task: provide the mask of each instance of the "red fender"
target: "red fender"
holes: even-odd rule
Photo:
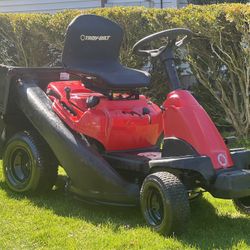
[[[163,105],[165,109],[163,116],[164,137],[176,137],[185,141],[192,145],[195,150],[201,155],[205,155],[210,157],[212,161],[214,168],[217,169],[232,167],[233,163],[229,150],[225,144],[223,139],[212,121],[209,116],[199,103],[195,99],[191,94],[191,93],[185,90],[177,90],[168,94],[166,100]]]

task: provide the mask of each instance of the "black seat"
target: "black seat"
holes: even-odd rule
[[[122,90],[141,87],[148,87],[150,83],[150,75],[146,72],[125,67],[119,63],[119,54],[123,36],[123,30],[119,25],[105,18],[94,15],[80,15],[73,20],[68,27],[67,31],[62,59],[62,62],[65,68],[72,71],[96,77],[100,80],[97,87],[104,89],[118,89]]]

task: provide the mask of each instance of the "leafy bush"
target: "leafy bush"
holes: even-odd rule
[[[194,33],[194,37],[188,47],[189,53],[187,60],[191,65],[193,72],[203,87],[198,89],[208,100],[206,107],[211,107],[208,111],[219,124],[225,121],[233,127],[241,137],[248,137],[250,129],[250,99],[249,95],[250,77],[250,39],[249,35],[250,19],[250,6],[241,4],[223,4],[219,5],[198,6],[192,5],[182,9],[154,9],[133,7],[129,8],[118,7],[89,10],[78,10],[61,12],[54,15],[44,14],[0,14],[0,62],[8,64],[27,66],[33,66],[58,65],[63,47],[64,35],[68,24],[75,16],[84,13],[101,15],[115,21],[123,27],[125,34],[120,57],[123,64],[133,67],[141,68],[147,60],[134,55],[131,50],[134,43],[143,37],[154,32],[175,27],[183,27],[190,28]],[[158,62],[153,62],[155,69],[152,75],[152,90],[142,90],[150,96],[159,103],[164,99],[167,89],[162,68]],[[221,119],[218,119],[218,109]]]
[[[195,14],[195,18],[188,9],[184,9],[181,15],[176,16],[176,21],[180,25],[186,25],[191,28],[197,35],[189,47],[190,54],[189,59],[194,73],[199,81],[212,95],[224,112],[220,115],[225,115],[227,120],[237,132],[238,135],[245,138],[249,135],[250,127],[250,106],[249,97],[250,75],[250,6],[237,4],[239,5],[211,5],[204,8],[200,6],[196,6],[195,10],[200,10],[200,13]]]
[[[250,1],[248,0],[188,0],[189,5],[190,4],[203,5],[212,4],[227,3],[247,3]]]

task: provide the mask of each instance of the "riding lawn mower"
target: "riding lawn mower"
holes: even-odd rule
[[[140,206],[143,216],[150,227],[160,233],[169,235],[183,231],[189,218],[190,208],[190,200],[205,190],[217,198],[233,199],[236,208],[245,213],[250,213],[250,151],[242,148],[230,149],[205,111],[189,91],[182,89],[175,65],[174,51],[189,42],[193,34],[189,29],[178,28],[161,31],[143,38],[134,45],[133,50],[136,54],[153,58],[161,62],[168,77],[169,92],[163,104],[159,107],[148,98],[140,93],[140,89],[150,87],[150,73],[123,66],[118,59],[124,31],[118,24],[101,16],[91,15],[80,15],[70,23],[67,30],[62,58],[62,67],[38,68],[13,67],[4,65],[0,65],[0,154],[3,164],[4,177],[9,188],[15,192],[36,195],[50,190],[56,182],[58,166],[62,166],[67,174],[66,191],[83,200],[102,205],[127,206]],[[152,42],[164,41],[158,49],[152,49]],[[162,144],[157,143],[163,134]]]

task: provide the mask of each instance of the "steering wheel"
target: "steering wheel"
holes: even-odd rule
[[[155,33],[143,38],[136,43],[133,47],[133,52],[139,55],[147,56],[149,55],[152,57],[156,57],[158,56],[167,48],[181,47],[189,42],[191,38],[193,33],[188,29],[182,28],[174,28],[176,29],[171,29],[162,31]],[[167,38],[169,42],[165,45],[157,49],[143,49],[145,45],[149,45],[150,43],[151,42],[159,39],[162,38]],[[178,37],[183,37],[181,38],[177,40]]]

